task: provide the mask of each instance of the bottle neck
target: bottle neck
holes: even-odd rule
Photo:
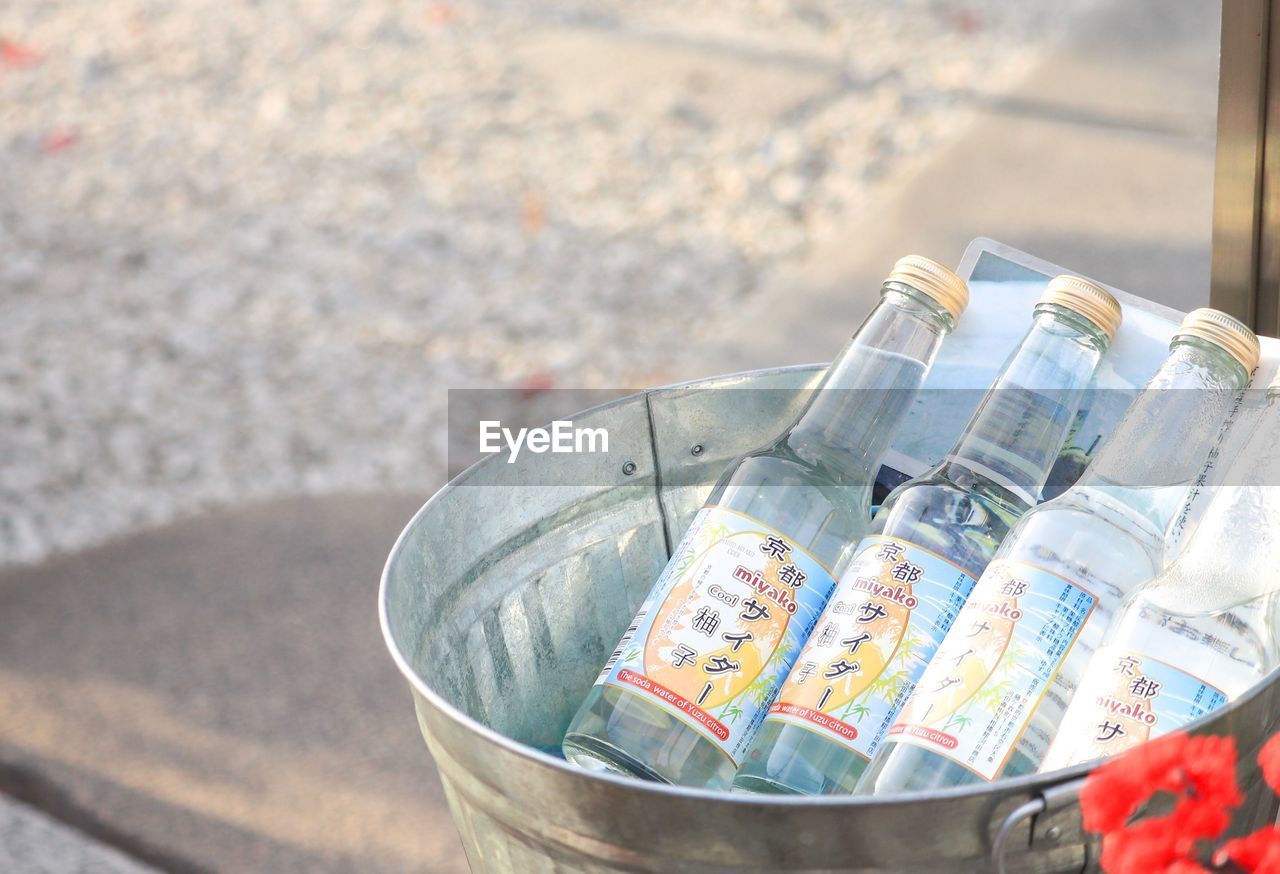
[[[1064,307],[1048,304],[1037,308],[1033,324],[982,399],[947,460],[987,478],[1031,504],[1035,503],[1073,423],[1084,392],[1108,345],[1108,338],[1091,322]]]
[[[1175,339],[1171,354],[1129,407],[1122,420],[1082,476],[1079,485],[1107,490],[1113,497],[1145,513],[1156,526],[1165,527],[1176,512],[1188,486],[1199,473],[1240,390],[1248,383],[1249,375],[1240,363],[1219,346],[1191,337]]]
[[[1225,482],[1212,487],[1207,505],[1180,552],[1144,590],[1154,602],[1180,613],[1213,613],[1243,604],[1274,588],[1275,567],[1280,558],[1280,494],[1271,481],[1280,471],[1280,395],[1270,391],[1262,407],[1252,411],[1256,416],[1251,430],[1237,452]],[[1232,428],[1242,427],[1240,420]]]
[[[954,319],[930,297],[904,284],[889,282],[882,289],[881,300],[828,370],[825,378],[784,439],[799,452],[811,452],[817,447],[838,451],[870,469],[876,466],[905,418],[946,334],[954,328]]]
[[[1251,423],[1246,419],[1246,425],[1251,424],[1251,428],[1227,474],[1224,485],[1233,486],[1258,485],[1266,487],[1280,484],[1272,479],[1280,475],[1280,387],[1269,387],[1258,406],[1252,410]]]

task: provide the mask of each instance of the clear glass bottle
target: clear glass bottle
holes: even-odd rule
[[[1120,323],[1120,305],[1105,289],[1076,277],[1064,276],[1052,280],[1035,308],[1031,327],[979,403],[966,429],[943,461],[928,472],[899,486],[888,496],[855,553],[734,779],[734,790],[792,794],[849,793],[979,577],[1012,524],[1034,504],[1072,424],[1085,389]]]
[[[1280,472],[1280,380],[1278,376],[1267,392],[1262,408],[1253,410],[1252,430],[1228,473],[1227,484],[1218,487],[1195,530],[1174,560],[1132,597],[1113,624],[1070,704],[1040,770],[1048,771],[1115,754],[1179,728],[1239,697],[1277,665],[1276,614],[1280,599],[1280,491],[1269,481]]]
[[[942,341],[967,304],[968,288],[957,275],[929,259],[911,255],[900,260],[882,287],[881,300],[835,362],[798,420],[773,442],[734,461],[715,486],[570,725],[562,746],[567,759],[583,767],[691,786],[728,789],[740,757],[835,585],[832,575],[850,545],[862,535],[870,520],[870,494],[880,459],[907,414]]]
[[[1217,486],[1194,531],[1176,560],[1142,591],[1153,606],[1181,615],[1219,613],[1255,600],[1280,587],[1280,490],[1274,482],[1280,474],[1280,374],[1276,375],[1265,393],[1250,391],[1250,396],[1261,395],[1260,403],[1245,411],[1248,418],[1242,423],[1251,428],[1232,462],[1224,484]]]
[[[880,794],[956,786],[1035,772],[1085,669],[1123,600],[1162,569],[1165,529],[1180,507],[1258,357],[1258,339],[1241,323],[1221,312],[1204,309],[1189,313],[1173,336],[1169,355],[1075,486],[1024,515],[1001,545],[855,789]]]
[[[1240,697],[1277,666],[1276,596],[1269,594],[1229,610],[1207,614],[1178,615],[1156,605],[1140,590],[1122,611],[1088,668],[1039,769],[1046,772],[1110,756],[1178,729]]]

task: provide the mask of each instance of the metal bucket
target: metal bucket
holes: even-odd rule
[[[774,437],[793,419],[822,368],[813,366],[747,373],[649,391],[574,416],[574,425],[608,428],[609,454],[524,455],[513,465],[496,456],[468,469],[426,503],[402,533],[387,562],[380,591],[380,618],[387,645],[413,691],[420,726],[440,772],[471,866],[480,872],[603,871],[1081,871],[1096,867],[1097,847],[1081,829],[1077,796],[1087,767],[928,794],[883,798],[805,798],[732,795],[588,774],[554,755],[576,709],[714,480],[735,456]],[[1253,759],[1277,725],[1280,705],[1275,673],[1249,695],[1194,728],[1237,737],[1246,802],[1234,828],[1243,833],[1275,818],[1275,802]],[[557,482],[565,485],[519,486],[521,481]],[[738,393],[737,388],[785,389]]]

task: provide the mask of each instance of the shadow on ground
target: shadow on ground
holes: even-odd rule
[[[466,864],[434,769],[417,730],[409,694],[382,646],[375,607],[378,573],[396,535],[422,501],[416,497],[384,496],[286,500],[176,524],[0,577],[0,614],[6,618],[0,657],[0,788],[169,871],[367,872],[466,871]]]

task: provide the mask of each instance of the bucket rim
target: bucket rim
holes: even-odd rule
[[[400,532],[382,569],[378,593],[378,617],[383,639],[395,665],[414,691],[443,716],[508,752],[531,763],[558,771],[572,778],[601,781],[624,790],[683,800],[802,810],[818,806],[854,809],[870,806],[919,804],[922,800],[953,801],[975,796],[1036,794],[1049,787],[1073,782],[1087,776],[1101,760],[1086,762],[1055,771],[1029,774],[984,783],[883,795],[818,795],[796,796],[730,792],[639,780],[619,775],[589,771],[509,737],[475,720],[436,693],[409,663],[390,626],[388,595],[391,571],[420,518],[473,476],[481,466],[498,460],[497,455],[475,461],[428,498]],[[791,372],[816,371],[828,365],[821,363],[743,371],[678,382],[635,392],[573,414],[580,415],[604,410],[669,390],[695,388],[701,385],[741,377],[762,377]],[[1181,728],[1190,734],[1225,714],[1240,709],[1280,676],[1279,666],[1239,698]]]

